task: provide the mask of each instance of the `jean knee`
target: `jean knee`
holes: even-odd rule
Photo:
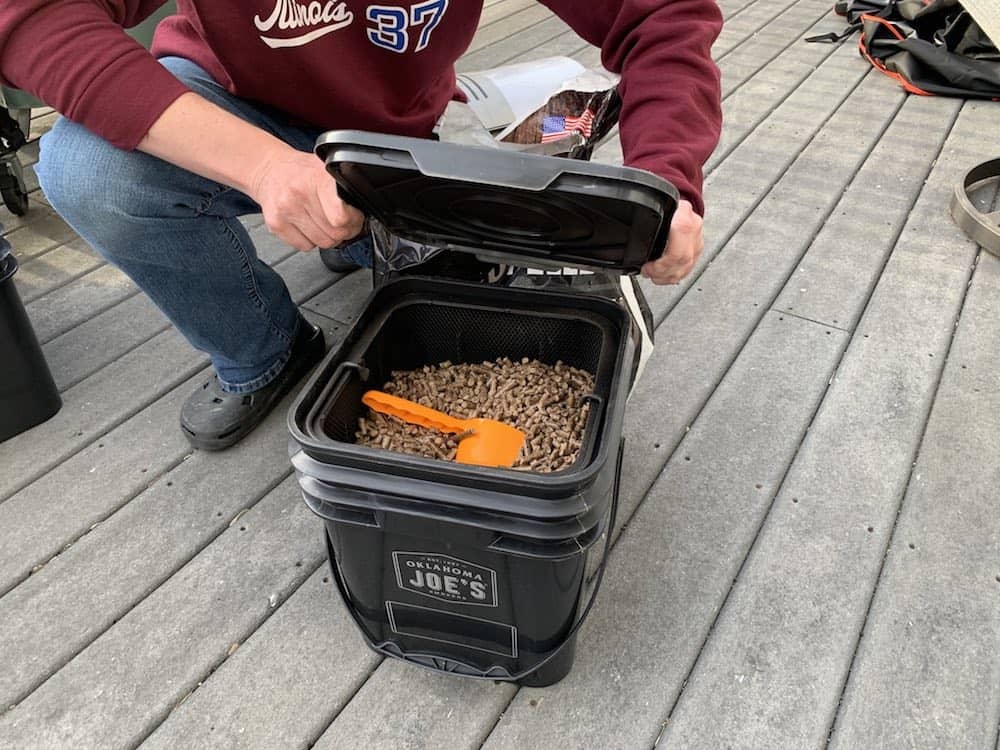
[[[117,150],[113,146],[92,134],[83,127],[61,117],[49,132],[42,136],[39,160],[36,171],[43,192],[51,205],[68,220],[86,216],[99,204],[106,204],[106,196],[96,194],[104,193],[109,179],[114,179],[114,170],[108,170],[115,158],[114,154],[108,153]]]
[[[42,136],[39,161],[36,170],[41,188],[50,204],[75,231],[102,253],[114,247],[126,244],[137,227],[136,217],[148,216],[151,209],[147,186],[151,185],[154,158],[140,152],[120,150],[76,123],[61,117],[49,132]]]

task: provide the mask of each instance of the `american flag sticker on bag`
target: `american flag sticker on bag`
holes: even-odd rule
[[[578,117],[574,117],[559,115],[548,115],[543,118],[541,143],[545,143],[556,140],[568,135],[573,132],[580,132],[586,139],[591,136],[594,118],[594,112],[588,108]]]

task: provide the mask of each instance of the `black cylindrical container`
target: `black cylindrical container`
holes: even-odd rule
[[[34,332],[12,278],[18,267],[15,258],[0,247],[0,353],[0,442],[51,418],[61,407],[62,402]]]
[[[572,666],[575,628],[580,613],[587,556],[610,525],[618,483],[623,413],[634,349],[627,312],[612,302],[596,298],[409,278],[388,284],[374,293],[344,343],[329,355],[290,410],[289,425],[295,444],[292,458],[306,502],[324,521],[332,571],[345,603],[371,646],[378,652],[427,667],[464,675],[542,685],[560,680]],[[367,388],[380,388],[393,371],[442,362],[479,362],[505,356],[536,358],[551,365],[559,360],[594,373],[595,385],[580,457],[569,470],[546,474],[456,464],[353,444],[357,421],[366,412],[360,397]]]

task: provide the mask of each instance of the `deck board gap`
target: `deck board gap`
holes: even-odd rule
[[[330,728],[343,711],[348,708],[354,698],[364,687],[370,679],[374,676],[385,661],[384,657],[380,657],[380,659],[364,677],[356,685],[339,709],[335,710],[314,734],[306,746],[311,749]]]
[[[504,715],[510,708],[514,700],[520,692],[520,687],[518,690],[513,693],[508,701],[504,706],[502,710],[497,713],[496,719],[487,732],[483,736],[478,745],[477,750],[482,750],[490,739],[491,737],[502,720]]]

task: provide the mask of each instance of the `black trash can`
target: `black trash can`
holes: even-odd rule
[[[333,578],[346,605],[369,645],[383,655],[456,675],[542,686],[559,681],[573,665],[576,632],[595,599],[604,565],[588,593],[585,581],[588,557],[608,539],[617,505],[624,411],[638,349],[632,319],[622,306],[601,297],[403,276],[375,290],[345,340],[329,354],[297,398],[289,414],[292,460],[306,504],[323,520]],[[346,198],[407,239],[489,257],[574,264],[602,270],[635,271],[663,244],[677,195],[666,181],[634,170],[411,139],[342,132],[323,135],[317,148]],[[365,390],[382,387],[394,370],[410,370],[442,362],[477,363],[501,357],[536,359],[552,366],[558,361],[593,373],[594,385],[580,453],[573,466],[550,474],[465,465],[359,445],[354,442]]]
[[[0,236],[0,441],[10,438],[50,418],[61,409],[61,399],[13,280],[18,265],[5,239]]]

